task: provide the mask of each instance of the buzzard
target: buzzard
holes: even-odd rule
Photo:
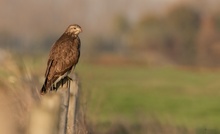
[[[57,83],[67,77],[71,70],[75,68],[75,67],[78,62],[80,55],[80,48],[81,42],[80,44],[80,39],[78,36],[81,31],[82,33],[82,30],[80,26],[76,24],[71,24],[73,25],[69,25],[65,32],[62,35],[54,44],[51,49],[49,56],[48,62],[47,63],[47,67],[45,75],[45,81],[43,85],[41,90],[41,94],[44,94],[49,91],[55,89],[57,89]]]

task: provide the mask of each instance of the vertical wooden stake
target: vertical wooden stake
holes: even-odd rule
[[[69,104],[70,88],[70,81],[68,80],[66,80],[66,84],[59,88],[57,92],[61,97],[61,101],[60,110],[61,111],[60,115],[59,126],[59,130],[58,134],[66,134],[67,124],[67,119]]]
[[[67,127],[67,134],[73,134],[77,133],[75,131],[76,118],[77,106],[78,94],[79,86],[78,79],[75,73],[73,76],[72,74],[72,77],[73,81],[71,81],[70,88],[70,92],[69,107],[68,112]]]

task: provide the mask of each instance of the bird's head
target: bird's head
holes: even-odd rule
[[[76,24],[71,24],[73,25],[69,25],[69,26],[66,30],[65,32],[68,34],[74,35],[78,35],[81,31],[82,33],[82,30],[80,26]]]

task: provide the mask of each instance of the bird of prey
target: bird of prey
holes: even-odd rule
[[[81,31],[82,33],[82,30],[80,26],[76,24],[71,24],[73,25],[69,25],[65,32],[61,35],[61,36],[53,45],[49,54],[49,59],[48,59],[46,71],[45,76],[45,81],[41,90],[41,94],[44,94],[49,91],[55,89],[57,89],[56,84],[64,78],[68,76],[72,69],[74,69],[76,65],[78,62],[80,55],[80,46],[81,44],[79,36],[78,36]]]

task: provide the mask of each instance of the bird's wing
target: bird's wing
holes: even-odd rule
[[[48,75],[53,62],[53,60],[51,59],[49,59],[47,64],[47,68],[45,74],[46,79]]]
[[[79,54],[79,50],[74,47],[74,44],[79,42],[75,42],[67,39],[65,41],[65,39],[60,42],[56,42],[53,46],[50,53],[48,62],[47,67],[46,76],[46,80],[47,78],[50,84],[54,83],[58,77],[63,75],[64,74],[68,71],[72,69],[73,65],[74,67],[77,62],[78,62]]]

